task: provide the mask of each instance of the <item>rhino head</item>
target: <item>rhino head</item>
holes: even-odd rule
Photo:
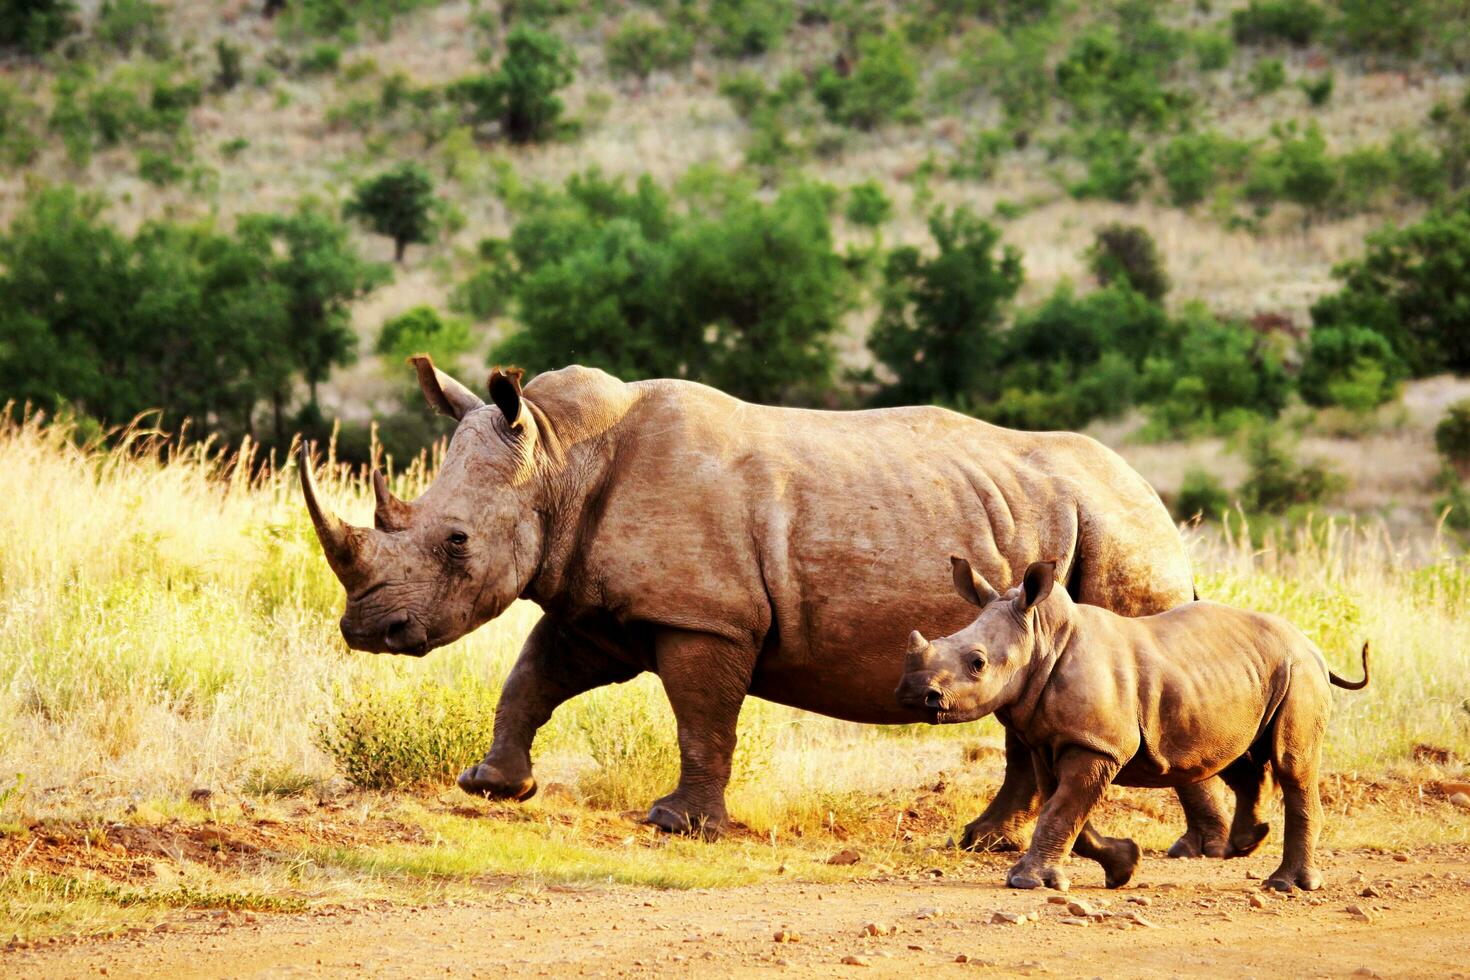
[[[350,526],[325,509],[319,499],[306,446],[302,446],[299,469],[308,510],[328,562],[347,592],[347,605],[339,627],[352,649],[421,656],[468,633],[501,613],[527,586],[538,565],[543,535],[537,513],[538,480],[536,420],[521,396],[520,370],[495,370],[489,380],[490,405],[433,365],[426,355],[412,359],[429,406],[458,422],[435,482],[411,503],[393,497],[381,472],[372,473],[376,502],[373,528]]]

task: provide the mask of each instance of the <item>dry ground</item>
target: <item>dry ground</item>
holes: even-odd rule
[[[1466,976],[1470,909],[1470,847],[1444,845],[1392,855],[1340,850],[1324,857],[1328,885],[1315,896],[1278,897],[1261,892],[1258,880],[1276,861],[1266,854],[1236,862],[1145,860],[1135,885],[1113,893],[1096,886],[1083,868],[1067,900],[1086,903],[1094,914],[1079,915],[1055,892],[1016,892],[999,886],[1006,856],[973,857],[957,873],[878,876],[835,886],[783,881],[733,889],[672,893],[624,886],[554,887],[527,892],[509,880],[486,880],[481,896],[469,902],[402,908],[373,905],[273,916],[223,911],[183,913],[153,931],[109,941],[58,943],[0,953],[0,973],[32,977],[94,976],[459,975],[481,976],[838,974],[898,976],[915,972],[1134,977],[1194,975],[1349,976]],[[1021,913],[1033,920],[1018,924],[994,923],[997,912]]]

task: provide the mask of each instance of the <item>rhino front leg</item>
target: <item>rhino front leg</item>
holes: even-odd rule
[[[974,851],[1019,851],[1026,847],[1025,827],[1038,813],[1040,798],[1031,751],[1008,729],[1005,735],[1005,768],[1002,784],[995,797],[982,814],[965,827],[961,841],[961,848]]]
[[[658,672],[676,718],[681,767],[677,789],[653,803],[644,821],[668,832],[703,836],[706,840],[716,839],[728,824],[724,792],[729,781],[739,713],[754,670],[756,651],[715,636],[672,630],[659,634],[655,642]]]
[[[506,680],[496,709],[492,747],[482,762],[466,769],[458,778],[458,785],[470,795],[501,799],[526,800],[535,794],[537,787],[532,772],[530,751],[536,733],[560,704],[577,695],[600,686],[627,681],[642,671],[637,667],[614,658],[569,629],[551,615],[544,616],[531,631],[514,666]]]

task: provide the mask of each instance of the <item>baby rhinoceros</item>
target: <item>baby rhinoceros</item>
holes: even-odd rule
[[[1313,856],[1322,818],[1318,781],[1320,747],[1331,706],[1329,683],[1356,691],[1368,683],[1368,646],[1362,648],[1364,679],[1351,684],[1330,671],[1320,651],[1296,628],[1281,618],[1199,600],[1147,618],[1126,618],[1096,606],[1076,604],[1065,589],[1054,589],[1054,562],[1029,565],[1020,586],[1000,595],[964,559],[951,558],[955,588],[982,612],[972,625],[930,643],[914,631],[897,697],[907,707],[927,711],[932,724],[966,722],[991,714],[1030,748],[1044,801],[1028,851],[1007,875],[1011,888],[1068,887],[1059,865],[1069,850],[1102,864],[1110,889],[1128,883],[1141,855],[1133,840],[1102,837],[1088,819],[1109,784],[1173,788],[1220,774],[1236,795],[1237,807],[1230,833],[1231,854],[1238,857],[1255,851],[1270,830],[1260,815],[1268,762],[1284,794],[1286,824],[1283,860],[1265,884],[1281,891],[1321,887]]]

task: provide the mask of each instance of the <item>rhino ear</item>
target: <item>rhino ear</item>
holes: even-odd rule
[[[979,608],[983,608],[999,596],[980,574],[974,571],[969,561],[964,558],[952,555],[950,559],[954,586],[960,596]]]
[[[472,411],[483,406],[484,402],[466,387],[434,366],[431,358],[426,354],[418,354],[409,359],[416,371],[421,388],[430,407],[443,415],[459,420]]]
[[[516,367],[497,367],[490,373],[488,385],[491,398],[494,403],[501,411],[512,428],[523,428],[525,424],[525,410],[521,392],[521,380],[525,371]]]
[[[1023,578],[1022,589],[1024,606],[1022,611],[1028,611],[1046,599],[1054,586],[1056,561],[1037,561],[1028,566]]]

